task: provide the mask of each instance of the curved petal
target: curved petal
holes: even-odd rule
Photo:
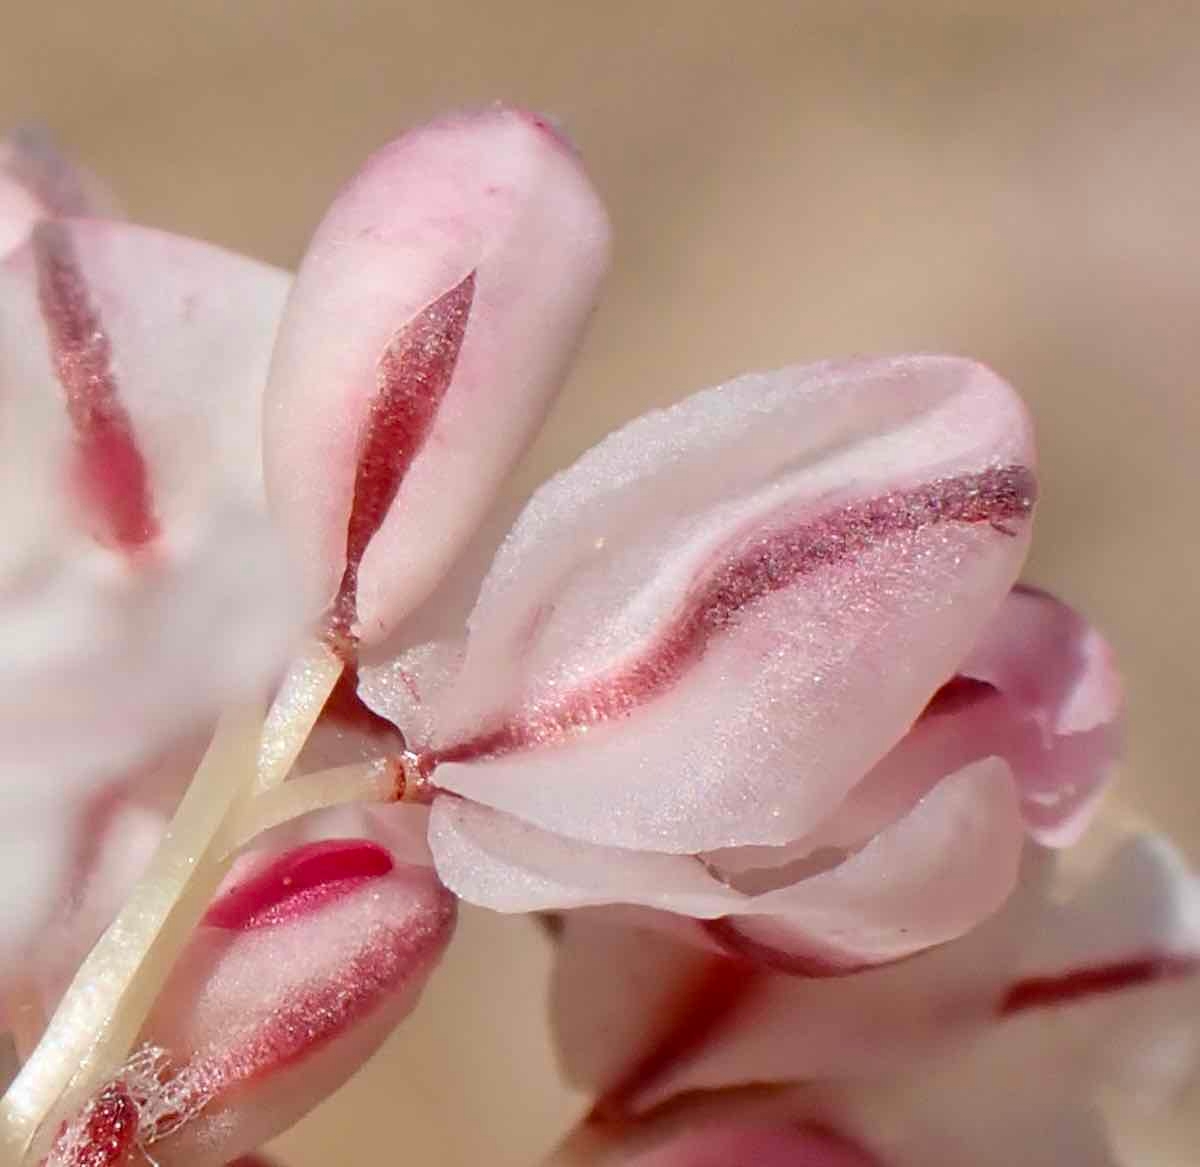
[[[143,1047],[121,1074],[98,1094],[65,1133],[58,1153],[65,1167],[98,1161],[87,1157],[97,1104],[128,1113],[121,1137],[162,1164],[214,1165],[253,1149],[286,1128],[357,1069],[415,1003],[426,978],[450,937],[455,904],[426,869],[398,868],[385,850],[364,840],[332,840],[291,851],[245,877],[214,903],[146,1024]]]
[[[743,379],[633,422],[536,493],[498,555],[473,614],[463,671],[436,711],[437,784],[558,833],[598,844],[692,853],[741,843],[784,843],[811,829],[903,734],[933,691],[953,672],[1010,586],[1026,548],[1033,487],[1028,419],[1010,389],[980,367],[952,358],[915,357],[803,368]]]
[[[1059,599],[1039,590],[1019,586],[1010,594],[959,672],[991,686],[1004,698],[1010,724],[1004,737],[990,746],[1010,760],[1021,787],[1023,810],[1033,836],[1046,845],[1065,846],[1077,841],[1089,820],[1120,750],[1122,693],[1112,650],[1095,629]]]
[[[713,921],[726,916],[720,936],[734,951],[832,972],[890,961],[959,935],[996,910],[1013,890],[1021,848],[1021,831],[1010,779],[1003,764],[993,760],[976,764],[946,779],[903,819],[883,831],[862,850],[825,871],[761,894],[748,894],[720,880],[694,857],[623,851],[563,839],[467,801],[439,798],[431,815],[429,841],[439,875],[456,894],[469,901],[502,911],[550,910],[613,903],[637,904]]]
[[[10,831],[43,848],[38,897],[4,896],[4,977],[20,960],[69,878],[74,834],[92,797],[204,722],[221,705],[250,696],[273,674],[293,632],[294,590],[262,507],[256,416],[273,324],[287,283],[280,274],[198,243],[106,221],[58,221],[39,224],[30,242],[0,264],[0,494],[5,500],[5,537],[0,548],[0,754]],[[21,887],[18,855],[5,843],[6,886]]]
[[[337,596],[334,614],[373,644],[425,598],[468,539],[509,469],[538,427],[580,333],[607,260],[608,222],[572,151],[540,120],[522,111],[500,109],[447,119],[416,130],[378,152],[334,204],[312,242],[290,300],[272,370],[266,418],[268,480],[274,505],[323,601]]]
[[[1019,586],[1009,594],[958,674],[935,694],[907,734],[815,829],[782,847],[751,846],[710,851],[704,858],[729,875],[780,881],[779,870],[828,850],[856,849],[915,804],[947,774],[984,757],[1002,756],[1012,769],[1021,797],[1022,813],[1030,836],[1046,846],[1073,844],[1093,815],[1120,746],[1121,693],[1111,651],[1098,634],[1064,604],[1042,592]]]
[[[1181,1021],[1198,1015],[1193,1003],[1200,992],[1200,883],[1161,839],[1134,836],[1078,891],[1066,890],[1078,877],[1053,853],[1031,848],[1019,889],[1002,911],[961,939],[894,965],[827,980],[806,980],[709,953],[679,932],[662,932],[650,912],[634,918],[610,908],[567,914],[552,998],[560,1052],[571,1080],[596,1091],[605,1110],[640,1111],[681,1095],[760,1083],[810,1082],[853,1083],[919,1076],[981,1041],[1020,1051],[1045,1082],[1063,1082],[1080,1097],[1113,1086],[1127,1099],[1169,1094],[1200,1061],[1200,1030]]]

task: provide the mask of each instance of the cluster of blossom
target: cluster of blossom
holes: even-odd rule
[[[1117,1163],[1105,1106],[1169,1098],[1193,1066],[1200,967],[1200,886],[1166,842],[1139,830],[1089,827],[1118,748],[1121,695],[1108,646],[1053,596],[1017,584],[1037,499],[1031,424],[1017,396],[988,369],[956,357],[917,355],[823,363],[742,377],[629,423],[514,508],[505,481],[543,419],[587,319],[608,259],[609,224],[571,146],[542,118],[500,108],[430,123],[379,151],[332,203],[295,277],[208,245],[125,223],[98,184],[29,132],[0,146],[0,785],[3,807],[0,1017],[16,1056],[0,1115],[1,1161],[62,1167],[220,1164],[263,1145],[348,1077],[411,1009],[452,933],[457,899],[508,913],[540,913],[557,939],[553,1016],[565,1073],[597,1100],[563,1159],[691,1167],[738,1162],[823,1167]]]

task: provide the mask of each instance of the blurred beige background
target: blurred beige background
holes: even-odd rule
[[[1166,824],[1200,857],[1198,539],[1200,397],[1200,4],[954,0],[604,4],[222,0],[8,4],[0,20],[0,125],[40,118],[122,194],[134,217],[291,264],[336,185],[385,138],[438,109],[504,98],[548,110],[575,136],[612,210],[618,238],[615,272],[569,391],[534,459],[539,473],[576,453],[602,431],[643,408],[749,368],[854,351],[948,348],[989,361],[1028,394],[1041,428],[1044,495],[1030,579],[1068,595],[1107,630],[1120,649],[1131,691],[1130,752],[1120,795]],[[576,1104],[555,1084],[541,1010],[547,964],[539,936],[518,922],[472,917],[420,1013],[373,1067],[285,1142],[291,1164],[373,1161],[501,1167],[530,1162]],[[368,1153],[367,1130],[390,1150]]]

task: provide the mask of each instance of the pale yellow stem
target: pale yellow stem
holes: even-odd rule
[[[262,832],[314,811],[348,803],[386,803],[397,801],[397,763],[386,758],[369,762],[338,767],[291,779],[246,801],[229,823],[224,845],[227,854],[234,854]]]
[[[262,792],[277,786],[287,777],[318,719],[344,668],[343,663],[322,640],[313,640],[291,665],[267,716],[257,770],[256,790]]]
[[[340,768],[282,787],[344,669],[342,661],[321,641],[313,641],[291,666],[264,722],[259,712],[239,711],[222,717],[209,748],[147,870],[118,915],[78,971],[36,1047],[0,1103],[0,1167],[38,1162],[59,1119],[120,1069],[175,962],[227,870],[236,849],[262,830],[318,807],[356,799],[383,801],[395,796],[394,774],[387,765]]]
[[[113,1074],[126,1057],[177,956],[209,902],[226,869],[221,826],[250,787],[260,746],[261,713],[240,709],[225,715],[147,870],[118,915],[81,966],[35,1050],[0,1103],[0,1146],[4,1163],[20,1163],[41,1153],[32,1144],[66,1100],[81,1098]]]

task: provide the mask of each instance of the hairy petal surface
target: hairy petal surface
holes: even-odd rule
[[[364,839],[325,840],[254,862],[214,902],[143,1030],[144,1052],[114,1084],[131,1098],[136,1119],[128,1139],[162,1164],[215,1165],[253,1149],[286,1128],[351,1075],[411,1009],[453,930],[454,903],[428,869],[398,866],[386,850]],[[55,1167],[88,1163],[85,1140],[79,1148],[61,1145]]]
[[[1120,748],[1121,690],[1110,649],[1096,631],[1066,605],[1044,593],[1020,585],[1008,595],[957,675],[935,693],[909,732],[818,827],[783,847],[740,847],[710,852],[704,857],[721,871],[745,880],[780,880],[790,866],[832,851],[857,849],[910,808],[949,773],[990,756],[1006,760],[1016,781],[1027,832],[1041,844],[1060,847],[1075,840],[1091,818]]]
[[[918,357],[811,366],[741,379],[640,419],[606,440],[535,494],[496,558],[472,616],[463,669],[438,702],[432,750],[440,786],[567,836],[598,844],[691,853],[741,843],[786,843],[819,823],[912,723],[932,692],[952,674],[1011,585],[1026,549],[1034,489],[1028,418],[1009,388],[981,367],[954,358]]]
[[[542,120],[519,110],[499,109],[432,122],[382,149],[337,199],[313,240],[290,300],[272,370],[266,417],[267,473],[272,502],[318,592],[369,643],[378,641],[422,601],[462,549],[511,466],[539,425],[587,316],[609,251],[607,220],[571,149]]]

